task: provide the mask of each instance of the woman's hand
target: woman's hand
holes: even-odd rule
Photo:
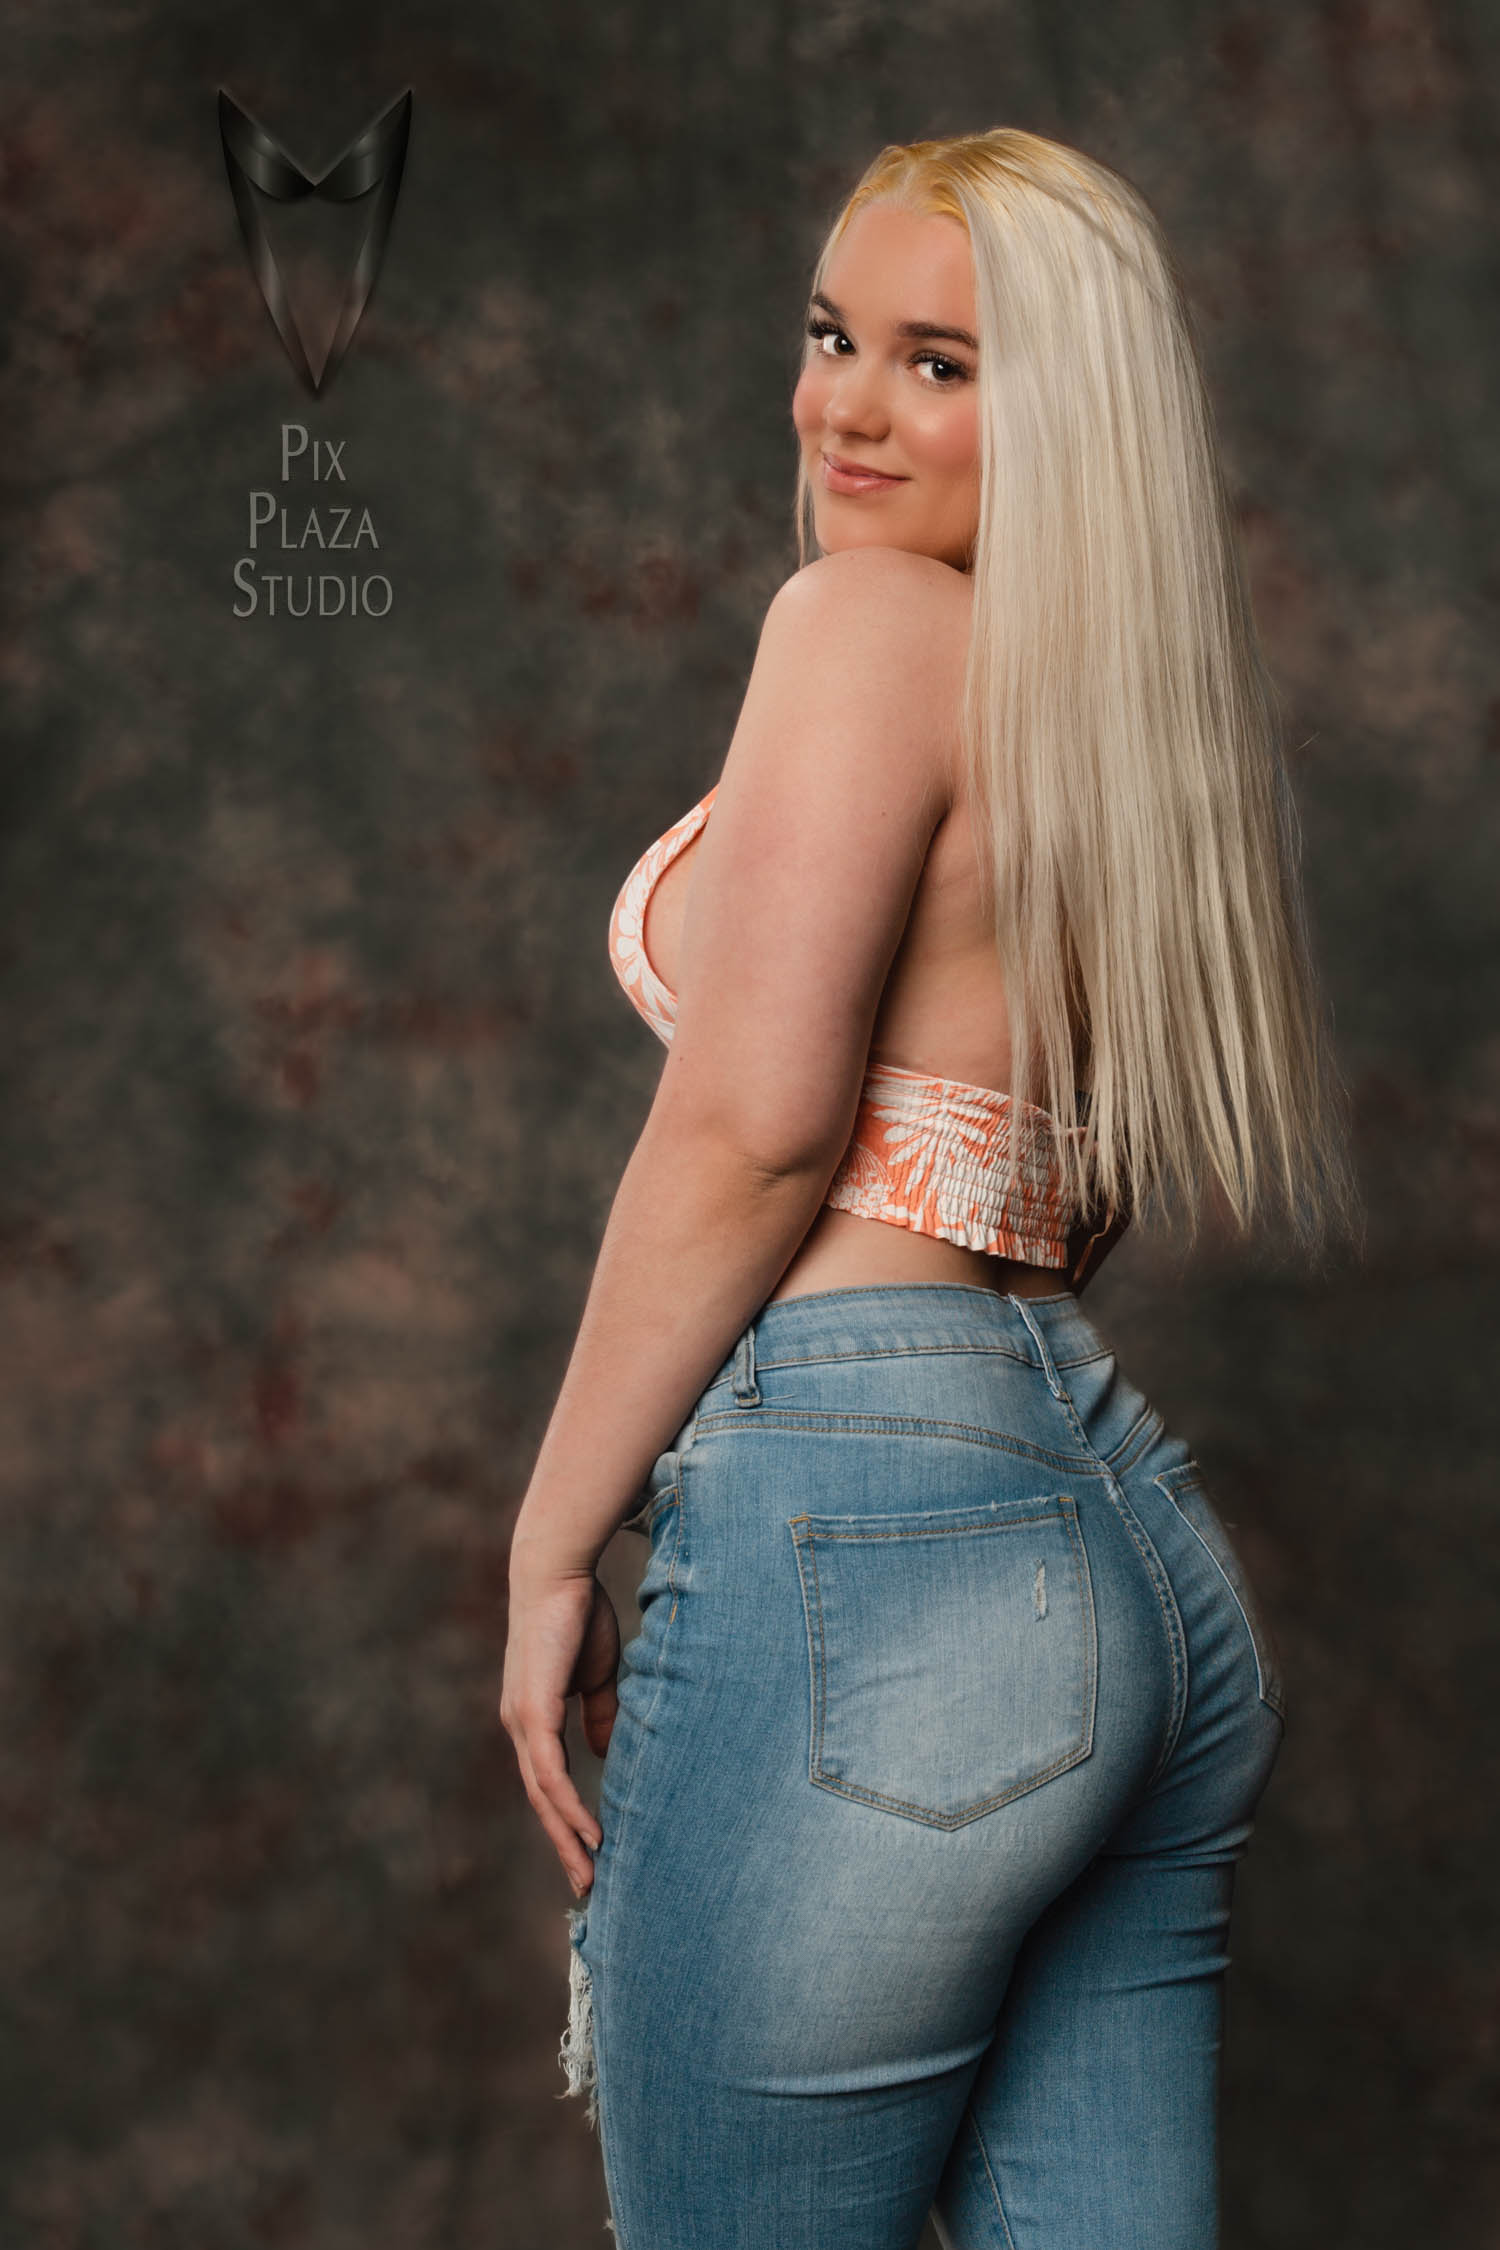
[[[599,1824],[584,1804],[569,1774],[564,1736],[568,1697],[580,1694],[585,1737],[595,1756],[605,1755],[617,1708],[616,1677],[620,1651],[618,1622],[611,1599],[595,1574],[518,1568],[512,1560],[510,1606],[499,1716],[514,1745],[529,1801],[557,1851],[578,1897],[592,1885],[593,1868],[589,1853],[603,1840]]]

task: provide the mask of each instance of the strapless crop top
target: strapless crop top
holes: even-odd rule
[[[1067,1268],[1080,1216],[1065,1196],[1055,1149],[1056,1126],[1048,1113],[999,1091],[892,1064],[871,1061],[863,1079],[852,1135],[825,1197],[826,1205],[999,1256],[1044,1267]],[[677,1000],[655,971],[645,950],[644,929],[648,902],[663,871],[688,846],[707,820],[718,783],[639,857],[616,897],[609,923],[609,957],[624,991],[662,1042],[671,1045]],[[1009,1139],[1017,1130],[1023,1136],[1014,1183],[1007,1195],[1003,1182]]]

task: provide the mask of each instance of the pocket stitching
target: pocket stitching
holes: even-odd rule
[[[826,1775],[820,1769],[826,1710],[827,1653],[812,1523],[840,1520],[803,1515],[786,1520],[793,1540],[808,1628],[813,1725],[809,1751],[809,1781],[829,1792],[918,1819],[925,1824],[951,1830],[968,1823],[1070,1769],[1091,1754],[1097,1707],[1097,1621],[1088,1559],[1077,1518],[1076,1500],[1069,1494],[1059,1494],[1057,1510],[1022,1517],[1007,1516],[963,1526],[934,1525],[898,1531],[864,1533],[858,1530],[819,1534],[830,1539],[865,1540],[919,1536],[970,1536],[1042,1522],[1064,1524],[1073,1558],[1083,1626],[1084,1669],[1080,1741],[1050,1765],[990,1797],[951,1815]],[[803,1563],[805,1551],[816,1611],[816,1636]],[[808,1527],[805,1537],[799,1536],[798,1526]]]

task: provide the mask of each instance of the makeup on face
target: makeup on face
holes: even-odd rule
[[[818,516],[817,540],[824,549],[875,539],[966,566],[978,516],[977,343],[971,260],[966,232],[956,221],[876,203],[855,214],[828,264],[824,285],[812,292],[806,326],[808,345],[793,399],[793,416]]]
[[[828,490],[847,496],[880,495],[895,490],[907,478],[867,471],[831,452],[822,453],[822,481]]]

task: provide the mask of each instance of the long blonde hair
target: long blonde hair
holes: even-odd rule
[[[1024,130],[1002,129],[883,148],[839,212],[817,260],[814,290],[854,212],[876,199],[959,220],[971,242],[979,338],[980,508],[972,559],[973,623],[964,687],[964,760],[1014,1034],[1012,1093],[1075,1129],[1058,1135],[1065,1181],[1079,1207],[1135,1214],[1181,1202],[1195,1233],[1200,1202],[1214,1182],[1242,1232],[1274,1189],[1308,1250],[1339,1230],[1362,1243],[1364,1217],[1348,1154],[1348,1099],[1324,1024],[1300,878],[1302,834],[1281,752],[1274,689],[1263,664],[1190,312],[1161,228],[1138,191],[1101,162]],[[796,508],[799,566],[816,554],[811,488],[800,460]],[[1081,1055],[1070,1032],[1070,992],[1087,1029]]]

